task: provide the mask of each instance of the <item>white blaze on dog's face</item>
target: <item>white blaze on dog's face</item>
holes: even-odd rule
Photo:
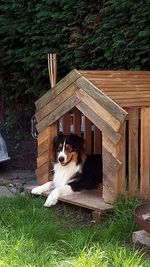
[[[77,164],[80,163],[80,158],[81,158],[84,146],[84,142],[82,138],[76,135],[73,134],[69,135],[60,135],[54,139],[53,146],[54,162],[57,163],[55,162],[62,164],[60,165],[65,166],[68,164],[73,161],[74,162]]]

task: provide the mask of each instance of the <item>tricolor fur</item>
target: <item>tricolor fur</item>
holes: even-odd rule
[[[61,134],[54,138],[53,143],[53,153],[54,169],[54,173],[53,180],[35,188],[32,190],[32,194],[41,194],[45,191],[53,189],[49,195],[44,205],[45,207],[49,207],[56,204],[59,197],[75,192],[97,188],[102,181],[102,159],[101,155],[94,155],[86,156],[84,153],[84,140],[80,137],[74,134],[66,135]]]

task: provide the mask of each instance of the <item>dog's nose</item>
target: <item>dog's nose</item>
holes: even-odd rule
[[[62,155],[60,158],[59,156],[59,161],[62,163],[64,161],[64,157]]]

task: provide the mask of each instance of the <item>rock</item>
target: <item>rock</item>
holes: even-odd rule
[[[141,230],[139,231],[133,232],[133,236],[132,239],[133,237],[133,242],[135,243],[139,243],[143,245],[145,245],[149,247],[150,247],[150,233],[147,232],[143,230]]]
[[[6,186],[0,186],[0,197],[10,197],[8,198],[13,197],[14,197],[13,193],[11,191],[10,193],[10,189],[9,191]]]

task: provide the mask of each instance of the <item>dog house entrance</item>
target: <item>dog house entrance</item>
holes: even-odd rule
[[[86,117],[77,109],[75,107],[74,109],[64,115],[58,122],[58,126],[59,132],[63,132],[65,134],[74,133],[78,135],[83,137],[85,141],[85,152],[87,155],[94,154],[102,154],[102,132]],[[86,190],[82,192],[75,193],[60,198],[60,202],[61,201],[86,208],[93,210],[100,211],[110,211],[113,207],[109,204],[105,203],[102,197],[103,184],[100,184],[98,189],[92,190]],[[45,195],[46,196],[48,195],[48,191]]]

